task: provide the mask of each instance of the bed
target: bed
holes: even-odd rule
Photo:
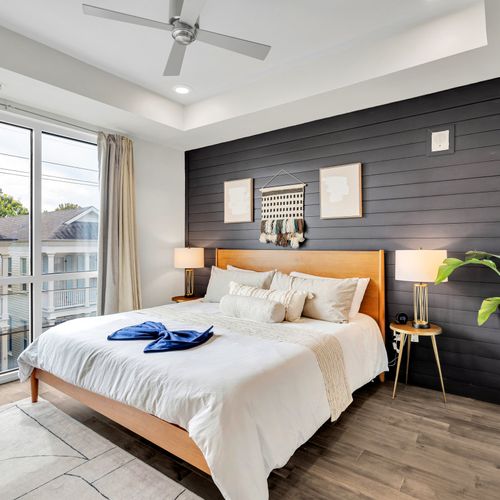
[[[168,317],[174,327],[188,327],[186,318],[208,318],[220,321],[217,305],[197,301],[96,318],[81,318],[54,327],[23,353],[20,360],[20,377],[31,377],[32,401],[37,402],[39,380],[60,390],[212,476],[225,498],[233,500],[258,500],[267,498],[267,477],[272,469],[284,466],[295,450],[310,438],[329,417],[328,401],[315,358],[309,350],[288,342],[267,342],[253,336],[236,334],[222,323],[213,339],[204,346],[186,351],[176,356],[143,356],[140,342],[106,343],[106,335],[124,326]],[[274,269],[287,273],[294,271],[330,277],[370,277],[370,282],[358,315],[347,325],[307,319],[285,325],[290,332],[302,330],[335,336],[342,347],[346,377],[352,392],[387,370],[387,357],[384,345],[385,322],[384,301],[384,251],[294,251],[217,249],[216,265],[225,269],[228,265],[259,271]]]

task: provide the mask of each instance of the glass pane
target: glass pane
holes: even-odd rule
[[[30,222],[29,217],[31,194],[31,130],[19,127],[0,123],[0,276],[4,277],[26,275],[30,273],[29,230]]]
[[[0,287],[0,373],[15,369],[17,368],[17,358],[28,344],[30,338],[29,323],[30,299],[29,288],[27,284],[13,284]]]
[[[97,145],[43,133],[42,138],[42,266],[44,274],[64,273],[89,270],[93,268],[97,253],[99,202]]]
[[[71,319],[96,315],[97,283],[97,272],[89,272],[87,277],[80,279],[52,280],[43,282],[42,290],[43,331],[53,326]]]

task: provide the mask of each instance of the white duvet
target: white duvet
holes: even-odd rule
[[[297,448],[307,441],[331,415],[323,378],[313,352],[297,344],[270,341],[217,328],[213,338],[199,347],[184,351],[144,354],[145,341],[107,341],[106,337],[117,329],[149,320],[158,320],[158,308],[155,309],[73,320],[51,328],[25,350],[19,358],[20,378],[26,381],[34,366],[43,369],[73,384],[140,409],[186,429],[204,455],[212,473],[212,478],[227,500],[263,500],[268,498],[267,476],[274,469],[284,466]],[[349,386],[354,391],[387,369],[387,356],[376,321],[359,313],[349,324],[336,324],[303,318],[287,325],[290,329],[299,328],[316,329],[336,336],[342,347]],[[219,315],[218,304],[197,302],[164,306]],[[172,321],[167,326],[171,328],[204,326]]]

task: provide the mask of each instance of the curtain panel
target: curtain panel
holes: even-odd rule
[[[98,136],[98,147],[100,190],[99,262],[98,285],[98,314],[108,314],[138,309],[141,307],[140,282],[137,251],[135,211],[135,189],[133,143],[129,138],[100,132]]]

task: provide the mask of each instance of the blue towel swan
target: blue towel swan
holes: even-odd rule
[[[206,331],[202,332],[191,330],[183,330],[171,331],[167,330],[163,336],[147,345],[144,350],[144,353],[160,352],[167,351],[183,350],[198,346],[209,340],[213,335],[213,326],[211,326]]]
[[[166,331],[165,327],[161,322],[146,321],[144,323],[132,326],[127,326],[115,332],[107,337],[108,340],[156,340],[162,336]]]
[[[162,323],[158,322],[147,321],[141,324],[132,326],[125,327],[108,336],[108,340],[154,340],[144,348],[144,353],[149,353],[170,351],[183,350],[195,347],[202,344],[210,339],[213,335],[213,325],[204,332],[200,332],[193,330],[184,330],[170,331]]]

